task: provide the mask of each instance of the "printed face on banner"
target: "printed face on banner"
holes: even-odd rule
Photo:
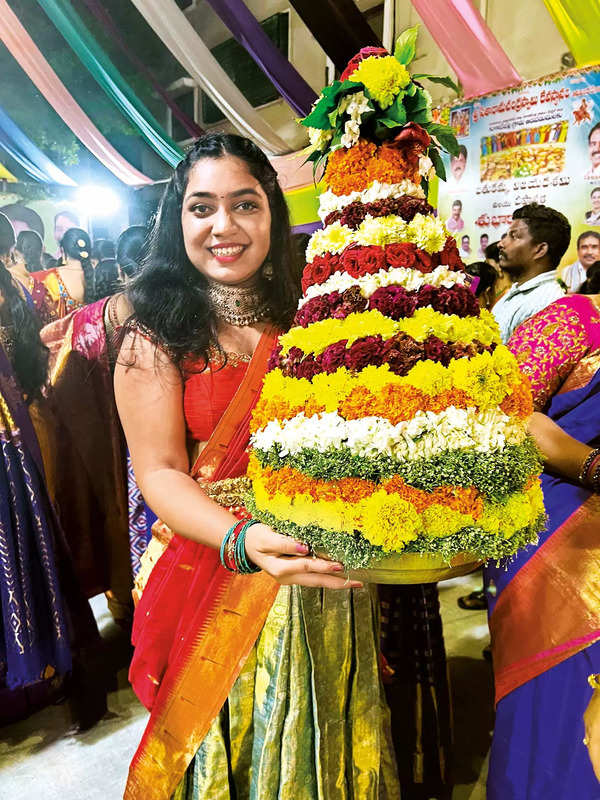
[[[459,155],[446,159],[448,181],[440,184],[438,209],[461,250],[464,237],[468,236],[471,243],[469,261],[479,260],[488,244],[499,241],[508,230],[514,209],[532,202],[548,205],[564,213],[572,225],[571,245],[562,266],[577,260],[577,237],[588,228],[600,233],[600,66],[580,71],[573,71],[559,77],[526,84],[515,89],[480,98],[456,108],[439,110],[439,120],[453,126],[460,146]]]

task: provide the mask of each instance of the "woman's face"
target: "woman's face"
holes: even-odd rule
[[[231,155],[218,158],[205,158],[197,162],[190,171],[182,205],[182,230],[187,256],[196,269],[211,280],[228,285],[242,285],[250,283],[266,259],[270,246],[271,213],[267,196],[257,179],[253,177],[244,161]]]

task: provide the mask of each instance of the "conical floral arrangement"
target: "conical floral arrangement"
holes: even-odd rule
[[[445,178],[440,149],[456,151],[456,140],[448,127],[432,123],[430,94],[417,81],[433,76],[410,76],[408,67],[415,54],[416,28],[399,38],[394,55],[369,47],[354,58],[340,79],[325,89],[303,124],[310,127],[310,160],[323,165],[326,190],[320,197],[320,215],[325,227],[313,234],[307,249],[302,296],[292,329],[280,337],[252,421],[251,485],[250,510],[274,528],[320,548],[352,569],[373,565],[390,554],[409,553],[436,554],[448,561],[465,552],[482,559],[503,557],[534,541],[544,522],[539,456],[525,429],[532,407],[530,389],[509,350],[502,344],[494,317],[478,305],[454,241],[427,201],[423,187],[435,171]]]

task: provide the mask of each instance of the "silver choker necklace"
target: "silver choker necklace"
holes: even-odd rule
[[[216,282],[210,281],[207,290],[208,296],[218,318],[234,326],[242,327],[254,324],[269,318],[269,307],[262,293],[257,285],[245,287],[230,286]]]

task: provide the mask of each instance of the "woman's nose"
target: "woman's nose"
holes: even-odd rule
[[[213,218],[213,223],[212,227],[213,233],[221,235],[230,231],[236,226],[231,211],[225,207],[220,207],[216,212]]]

